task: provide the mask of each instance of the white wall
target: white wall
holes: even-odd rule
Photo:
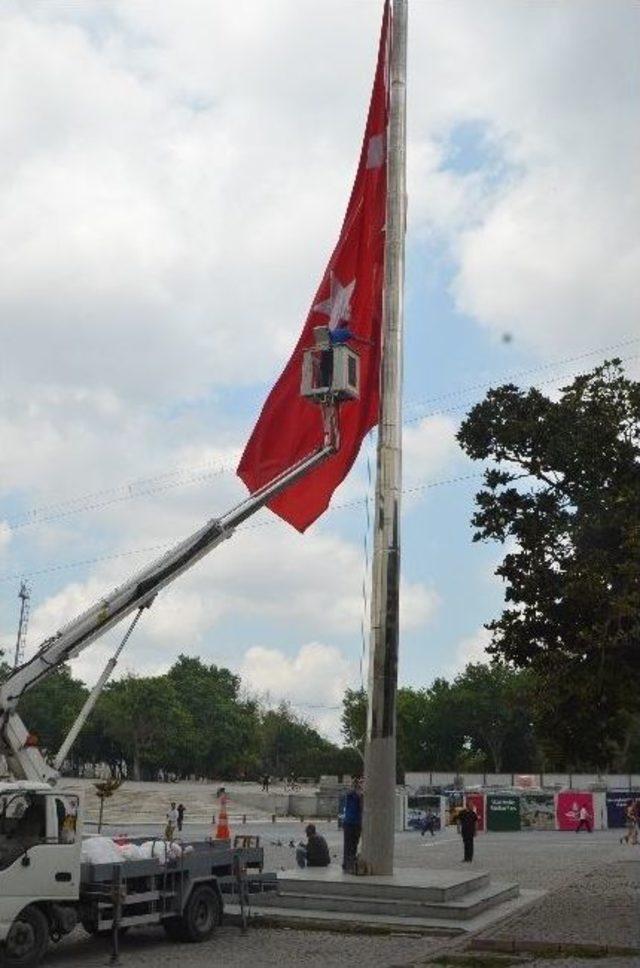
[[[413,790],[421,786],[452,786],[457,775],[461,777],[465,787],[480,786],[495,786],[510,787],[518,774],[504,773],[497,774],[465,773],[425,771],[419,772],[407,773],[405,779],[406,785]],[[640,775],[618,774],[599,775],[593,774],[543,773],[542,778],[544,788],[556,787],[563,789],[589,790],[594,784],[605,783],[608,789],[628,789],[631,779],[631,786],[640,788]],[[534,774],[537,782],[539,775]]]

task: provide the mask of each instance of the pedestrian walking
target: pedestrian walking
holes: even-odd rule
[[[322,835],[318,834],[314,824],[309,824],[305,830],[307,837],[307,845],[300,843],[296,849],[296,860],[299,868],[312,867],[327,867],[330,863],[330,858],[329,849],[326,840]]]
[[[343,827],[343,860],[342,869],[347,873],[356,873],[356,856],[362,828],[362,802],[363,798],[360,780],[357,777],[353,779],[351,787],[347,792],[345,796]]]
[[[637,832],[636,811],[634,801],[629,799],[625,811],[625,816],[626,834],[619,838],[621,844],[624,842],[628,844],[637,845]]]
[[[472,862],[474,853],[474,842],[478,820],[478,817],[475,811],[466,806],[457,814],[457,822],[459,831],[463,840],[464,852],[463,862]]]
[[[172,841],[178,821],[178,812],[175,802],[171,802],[169,810],[166,815],[165,840],[168,841]]]
[[[185,808],[181,802],[177,807],[177,828],[179,832],[182,832],[184,820]]]
[[[426,832],[430,832],[431,836],[435,836],[436,817],[434,813],[429,809],[422,820],[421,825],[421,834],[423,837]]]
[[[262,791],[269,793],[270,778],[268,774],[265,774],[262,779]]]
[[[591,823],[591,819],[587,808],[583,805],[579,810],[578,817],[578,821],[576,829],[577,834],[581,829],[585,828],[588,832],[592,833]]]

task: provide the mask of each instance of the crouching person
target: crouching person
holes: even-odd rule
[[[325,838],[317,832],[314,824],[310,824],[304,829],[308,839],[306,844],[300,844],[296,849],[296,859],[297,863],[300,868],[311,867],[327,867],[330,863],[330,858],[328,846]]]

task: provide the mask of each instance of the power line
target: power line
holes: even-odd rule
[[[119,503],[165,492],[169,490],[200,483],[228,473],[235,473],[235,463],[208,462],[191,468],[178,468],[174,471],[166,471],[147,478],[137,479],[115,487],[87,493],[67,500],[54,502],[27,510],[6,525],[14,531],[47,523],[80,513],[99,511]],[[623,340],[564,359],[550,362],[514,374],[495,378],[490,382],[471,384],[431,397],[405,402],[404,407],[410,409],[438,400],[464,396],[480,389],[490,388],[497,383],[510,382],[531,374],[553,368],[566,365],[640,341],[640,337],[630,337]],[[405,419],[404,424],[416,423],[428,417],[466,412],[467,406],[458,406],[427,411]],[[561,382],[569,375],[539,382],[540,386]],[[638,354],[621,358],[625,361],[638,358]]]
[[[489,389],[497,383],[501,384],[518,380],[533,373],[542,372],[548,369],[566,365],[625,346],[640,342],[640,336],[626,338],[617,342],[570,357],[559,360],[552,361],[505,376],[493,378],[490,382],[476,383],[452,390],[445,393],[404,403],[404,408],[410,408],[440,400],[471,393],[481,389]]]
[[[156,553],[172,547],[181,539],[177,538],[154,546],[95,556],[90,558],[48,566],[44,568],[31,571],[24,570],[0,576],[0,583],[21,578],[31,578],[56,572],[137,555]],[[484,470],[473,473],[458,475],[440,480],[423,482],[403,488],[401,494],[420,493],[438,487],[444,487],[473,480],[484,478]],[[325,514],[355,509],[367,505],[368,495],[339,504],[329,506]],[[273,516],[260,521],[255,521],[237,528],[237,534],[265,527],[271,527],[282,523]],[[528,473],[520,478],[536,476]],[[631,531],[640,531],[640,527],[631,529]]]
[[[404,424],[416,423],[429,417],[450,414],[454,414],[467,413],[469,404],[440,409],[426,411],[413,417],[404,419]],[[575,377],[580,374],[574,373],[561,376],[552,377],[545,380],[538,381],[532,388],[562,384],[567,380]],[[622,362],[639,359],[640,354],[632,354],[620,358]],[[485,387],[491,387],[495,384],[484,384]]]
[[[114,488],[112,497],[90,503],[83,503],[85,498],[71,499],[67,504],[53,505],[33,509],[24,513],[21,517],[7,523],[8,527],[13,531],[58,520],[82,512],[102,510],[115,504],[141,497],[151,496],[172,489],[206,481],[228,472],[232,468],[222,465],[217,465],[211,470],[186,476],[181,480],[167,482],[153,486],[136,487],[134,491],[134,483],[122,486],[129,490],[125,493],[115,493],[123,488]],[[87,495],[86,500],[91,500],[93,496]]]
[[[64,570],[76,568],[132,556],[160,552],[175,545],[179,539],[175,539],[160,544],[139,549],[131,549],[126,551],[98,556],[72,562],[63,563],[28,572],[24,570],[18,573],[0,575],[0,582],[13,580],[17,577],[26,576],[31,578]],[[450,485],[473,479],[480,479],[483,475],[482,471],[471,474],[456,476],[441,480],[424,482],[403,489],[403,493],[412,493],[421,492],[432,488]],[[330,513],[362,507],[368,502],[368,496],[356,499],[329,507],[326,513]],[[266,518],[262,520],[243,525],[237,529],[238,534],[264,527],[274,526],[280,522],[274,518]]]

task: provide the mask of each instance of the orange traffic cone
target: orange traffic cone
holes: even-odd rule
[[[216,840],[230,840],[231,834],[228,822],[228,818],[226,806],[226,797],[222,796],[221,800],[215,837]]]

